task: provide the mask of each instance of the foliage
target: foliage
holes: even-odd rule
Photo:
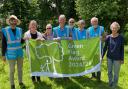
[[[76,13],[74,9],[75,4],[74,0],[4,0],[4,2],[2,3],[0,3],[0,13],[1,11],[0,17],[3,18],[4,18],[4,26],[6,25],[5,22],[5,20],[9,15],[14,14],[22,21],[21,27],[26,30],[24,30],[25,32],[28,28],[28,25],[29,21],[34,19],[35,20],[38,22],[39,28],[40,31],[45,29],[46,24],[52,21],[53,19],[52,24],[54,22],[55,24],[55,20],[54,19],[52,18],[57,18],[58,20],[58,16],[61,14],[64,14],[68,16],[66,17],[76,17]],[[57,24],[53,25],[56,26],[56,25]]]
[[[99,20],[100,24],[106,27],[106,31],[107,29],[108,31],[110,24],[114,21],[120,22],[119,23],[123,29],[125,25],[128,21],[128,0],[95,0],[95,3],[94,0],[76,0],[76,10],[78,15],[82,16],[82,18],[86,19],[84,20],[89,20],[93,17],[95,16],[99,18]]]

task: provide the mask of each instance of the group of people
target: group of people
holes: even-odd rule
[[[66,23],[66,19],[65,15],[60,15],[59,18],[59,24],[58,26],[53,28],[51,24],[47,24],[45,33],[42,33],[38,31],[38,25],[36,21],[35,20],[31,20],[28,27],[28,31],[24,33],[24,38],[22,35],[22,29],[19,27],[16,26],[20,24],[20,20],[14,15],[11,15],[6,21],[6,22],[9,26],[2,28],[2,59],[5,63],[6,60],[8,60],[10,73],[10,79],[11,89],[15,89],[14,77],[15,67],[16,62],[17,64],[19,85],[24,88],[25,86],[22,80],[23,72],[22,68],[23,66],[23,52],[22,45],[25,41],[30,39],[41,40],[83,40],[89,38],[96,37],[100,37],[102,42],[101,43],[101,50],[103,49],[103,51],[101,51],[102,57],[102,60],[107,50],[108,69],[109,86],[112,87],[116,87],[116,86],[118,82],[118,78],[121,64],[123,63],[124,57],[124,40],[122,36],[118,33],[119,28],[120,30],[120,26],[117,22],[113,22],[110,27],[112,33],[106,37],[102,35],[106,32],[104,32],[104,27],[99,25],[98,24],[98,18],[94,17],[91,20],[91,26],[87,29],[85,29],[85,21],[83,20],[79,20],[78,23],[78,28],[75,27],[75,20],[72,18],[69,19],[68,24],[69,25],[64,24]],[[92,77],[96,78],[100,81],[101,76],[101,72],[99,71],[98,71],[96,76],[96,73],[92,73]],[[40,81],[41,81],[39,76],[33,76],[31,77],[33,82]],[[105,44],[104,49],[102,44],[104,40]],[[113,71],[111,70],[114,70],[114,78],[113,75]]]

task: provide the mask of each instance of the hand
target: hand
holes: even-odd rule
[[[6,59],[5,56],[2,56],[2,59],[3,63],[6,63]]]
[[[46,40],[43,38],[38,38],[35,40],[40,41]]]
[[[26,37],[22,38],[25,40],[29,40],[31,38]]]
[[[69,40],[72,40],[72,37],[69,37]]]
[[[53,38],[53,40],[57,40],[57,41],[62,39],[59,37],[56,38]]]
[[[120,64],[124,64],[124,61],[120,61],[119,60]]]

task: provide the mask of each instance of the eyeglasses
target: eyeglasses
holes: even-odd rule
[[[69,23],[73,23],[75,22],[71,22]]]
[[[45,28],[48,29],[53,29],[51,28]]]

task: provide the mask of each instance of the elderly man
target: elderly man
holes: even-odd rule
[[[69,33],[68,26],[65,25],[66,21],[66,19],[65,15],[60,15],[59,18],[59,26],[53,28],[53,34],[54,38],[61,39],[69,39]]]
[[[70,18],[68,22],[69,32],[69,37],[72,37],[72,40],[78,40],[78,31],[76,27],[75,29],[75,22],[74,18]]]
[[[91,19],[91,24],[92,26],[88,28],[87,32],[87,36],[90,38],[95,37],[99,37],[97,36],[101,37],[102,37],[102,36],[104,32],[104,27],[103,26],[99,26],[98,23],[98,18],[94,17]],[[97,77],[98,81],[100,81],[101,73],[99,70],[97,73],[97,76],[96,75],[95,73],[92,73],[92,78],[95,77],[96,78]],[[99,51],[102,51],[102,47],[101,45],[101,50]]]
[[[20,23],[20,21],[15,15],[11,15],[6,21],[7,24],[11,26],[9,26],[4,28],[2,28],[3,39],[2,37],[2,59],[5,63],[6,60],[8,60],[10,73],[10,79],[11,89],[15,89],[14,79],[15,65],[17,63],[18,72],[18,76],[19,84],[22,88],[25,88],[25,86],[22,81],[22,75],[23,59],[23,52],[21,43],[25,40],[22,39],[22,29],[16,26],[17,25],[21,24]]]

